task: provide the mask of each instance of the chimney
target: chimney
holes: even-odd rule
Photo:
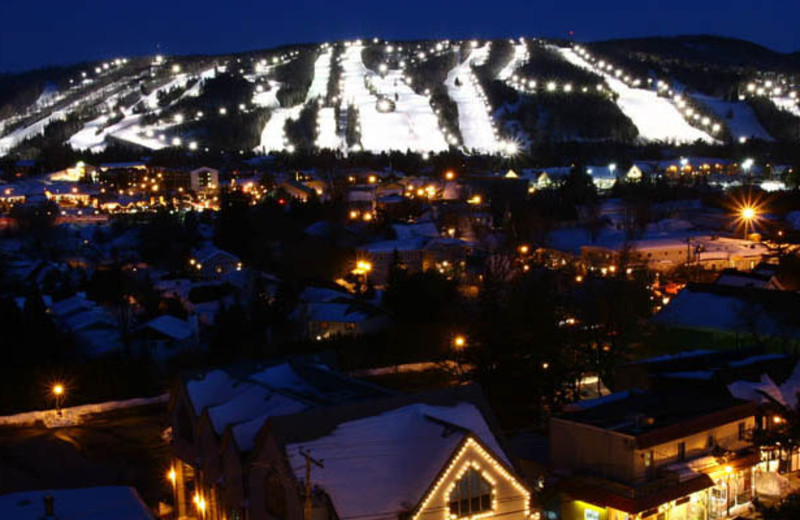
[[[50,495],[45,495],[43,501],[44,499],[44,507],[45,511],[44,516],[45,519],[55,519],[54,506],[54,498]]]

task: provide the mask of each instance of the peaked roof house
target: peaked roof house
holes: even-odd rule
[[[306,499],[310,498],[314,518],[412,519],[467,518],[502,516],[514,519],[539,519],[540,513],[531,493],[519,477],[495,433],[491,416],[476,387],[458,387],[424,394],[390,397],[271,418],[262,430],[252,463],[251,488],[256,493],[251,498],[251,518],[301,518]],[[320,464],[311,468],[311,497],[305,496],[307,456]]]
[[[173,390],[170,405],[171,412],[173,459],[170,475],[174,485],[176,510],[179,518],[193,518],[212,511],[227,518],[235,518],[248,509],[247,460],[255,444],[258,432],[270,417],[300,412],[311,408],[384,396],[387,392],[371,385],[355,381],[332,370],[317,358],[287,360],[264,366],[236,366],[213,370],[180,380]]]
[[[800,293],[742,286],[692,283],[679,293],[657,314],[650,321],[670,333],[666,337],[668,341],[677,345],[696,344],[719,348],[726,348],[756,345],[775,351],[784,351],[800,342],[800,326],[795,318],[796,310],[800,305]]]
[[[176,511],[180,518],[302,519],[307,505],[312,507],[312,518],[416,519],[429,518],[464,518],[506,516],[514,520],[540,519],[529,490],[520,480],[496,433],[491,413],[476,387],[458,387],[417,395],[398,395],[348,378],[313,360],[291,360],[253,370],[233,367],[184,380],[173,393],[171,407],[173,430],[173,465],[169,475],[174,482]],[[307,464],[312,464],[311,479],[306,487]]]

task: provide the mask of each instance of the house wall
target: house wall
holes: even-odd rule
[[[550,420],[549,431],[551,463],[555,472],[563,474],[578,473],[587,473],[605,478],[622,481],[630,481],[634,475],[634,455],[635,441],[633,437],[575,422],[555,418]]]
[[[233,518],[235,513],[239,513],[241,517],[244,508],[246,496],[244,485],[244,477],[242,459],[234,442],[232,442],[232,438],[228,437],[223,444],[221,456],[221,480],[222,484],[219,495],[219,501],[220,509],[229,517]]]
[[[287,463],[283,453],[273,437],[266,435],[262,437],[254,456],[249,462],[247,484],[249,491],[248,495],[249,515],[248,520],[302,520],[304,504],[301,487],[295,477],[291,467]],[[268,512],[268,480],[270,476],[277,477],[282,484],[286,506],[285,515],[281,519]]]
[[[200,471],[201,475],[200,482],[206,487],[210,488],[221,477],[220,440],[207,414],[204,413],[199,420],[197,428],[198,454],[198,460],[200,464]]]
[[[474,466],[492,485],[494,493],[493,498],[493,510],[487,514],[470,517],[474,518],[499,516],[507,520],[531,520],[530,494],[497,460],[476,442],[470,439],[463,446],[446,467],[425,498],[416,514],[411,516],[411,520],[450,520],[449,506],[451,490],[463,472]],[[536,518],[537,511],[532,518]]]
[[[685,461],[710,453],[712,449],[708,445],[708,435],[713,435],[715,444],[733,451],[748,447],[747,434],[743,439],[739,439],[739,423],[743,424],[746,432],[751,431],[755,426],[755,416],[745,418],[707,429],[694,434],[676,438],[664,443],[642,449],[636,449],[634,437],[562,419],[550,419],[550,451],[551,463],[555,472],[563,474],[583,473],[631,484],[644,481],[655,476],[659,468],[679,461],[679,443],[684,442],[686,447]],[[652,451],[653,463],[649,470],[646,464],[647,456]]]
[[[688,460],[709,454],[712,450],[708,444],[709,436],[713,436],[715,444],[724,448],[729,451],[735,451],[745,448],[752,444],[747,440],[747,436],[755,427],[755,416],[746,418],[711,428],[695,434],[677,438],[668,442],[644,449],[636,450],[634,460],[635,469],[634,474],[636,479],[645,479],[647,475],[647,469],[645,465],[646,454],[653,451],[654,469],[681,461],[679,454],[679,443],[685,443],[685,456],[684,460]],[[743,439],[739,439],[739,424],[743,424],[746,432]]]

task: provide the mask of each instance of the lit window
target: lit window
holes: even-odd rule
[[[478,471],[473,468],[469,468],[455,485],[449,499],[449,508],[451,516],[460,517],[469,517],[492,509],[492,488],[490,483],[480,475]]]

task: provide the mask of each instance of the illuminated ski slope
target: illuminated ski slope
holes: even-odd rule
[[[752,138],[772,141],[773,139],[760,123],[755,113],[749,105],[742,101],[726,101],[719,98],[698,94],[691,95],[712,111],[721,120],[725,122],[725,125],[734,139],[745,138]]]
[[[567,61],[576,66],[590,71],[602,76],[610,87],[618,96],[616,102],[622,112],[629,117],[639,131],[639,138],[645,141],[651,141],[685,143],[691,143],[699,140],[711,143],[716,142],[710,135],[688,124],[675,106],[670,100],[658,96],[654,91],[630,87],[622,81],[612,75],[597,69],[581,57],[571,48],[553,47]]]
[[[776,96],[770,98],[777,108],[789,112],[795,116],[800,118],[800,106],[798,106],[796,99],[791,97],[785,96]]]
[[[28,139],[39,135],[43,133],[45,128],[52,122],[60,120],[66,120],[68,112],[64,110],[59,110],[54,112],[50,115],[39,120],[30,125],[23,127],[17,129],[0,139],[0,156],[7,154],[13,148]]]
[[[501,81],[505,81],[512,77],[515,72],[529,60],[529,53],[527,44],[524,41],[514,45],[514,52],[512,58],[498,74],[497,79]]]
[[[280,83],[273,80],[268,80],[269,90],[263,89],[257,90],[252,99],[253,104],[261,107],[272,108],[276,108],[280,106],[280,104],[277,98],[277,94],[280,87]]]
[[[343,90],[343,106],[353,105],[358,108],[361,131],[361,144],[364,150],[379,153],[392,150],[430,151],[439,151],[447,149],[447,145],[427,97],[418,95],[406,84],[400,71],[391,69],[383,79],[374,72],[367,69],[362,60],[363,45],[353,44],[346,49],[343,56],[342,70]],[[388,112],[378,111],[378,96],[370,92],[365,83],[365,79],[373,82],[378,94],[383,95],[395,104],[395,110]]]
[[[271,91],[256,95],[257,104],[269,107],[273,109],[261,135],[259,150],[265,153],[276,151],[294,151],[294,145],[287,140],[285,133],[285,126],[287,121],[297,119],[306,103],[316,102],[327,95],[333,52],[332,47],[326,46],[325,50],[315,59],[313,79],[307,94],[305,103],[289,108],[281,108],[276,97],[281,84],[271,81]],[[328,133],[330,129],[326,126],[324,130],[326,135],[322,135],[323,130],[321,127],[318,142],[322,142],[329,148],[338,148],[340,139],[336,135],[335,144]],[[333,132],[335,136],[335,121],[333,121]]]
[[[317,123],[318,125],[318,134],[316,146],[321,149],[338,149],[342,147],[342,139],[337,135],[337,131],[335,115],[335,108],[331,107],[321,107],[319,110]]]
[[[293,147],[286,138],[285,133],[285,125],[287,121],[297,119],[304,105],[297,105],[290,108],[278,108],[274,109],[262,132],[259,147],[262,152],[266,153],[276,151],[293,151]]]
[[[107,138],[111,136],[149,149],[156,150],[164,148],[167,144],[163,139],[159,139],[157,133],[175,125],[165,125],[144,127],[140,126],[141,114],[135,114],[130,110],[123,110],[125,117],[113,125],[103,128],[109,118],[106,114],[85,124],[84,128],[71,136],[68,142],[72,148],[82,151],[89,150],[96,152],[104,150],[107,144]],[[148,108],[158,107],[158,95],[162,92],[168,92],[171,88],[185,87],[192,77],[186,74],[180,74],[171,81],[156,89],[148,95],[142,97],[138,103],[142,103]],[[216,76],[216,68],[211,68],[202,72],[199,76],[198,81],[171,104],[175,104],[182,99],[200,96],[204,82]],[[121,96],[116,95],[104,101],[110,106],[114,105],[113,100]]]
[[[499,143],[488,103],[476,78],[471,69],[471,64],[479,65],[485,62],[489,53],[489,43],[483,46],[472,50],[466,60],[455,67],[449,72],[445,82],[450,98],[458,105],[459,125],[464,147],[468,150],[477,150],[481,152],[494,153],[499,149]],[[460,86],[456,85],[456,79],[460,81]]]
[[[330,78],[332,60],[333,56],[333,47],[328,47],[317,58],[314,65],[314,74],[313,79],[308,91],[306,99],[308,101],[317,98],[323,98],[327,95],[329,78]]]

